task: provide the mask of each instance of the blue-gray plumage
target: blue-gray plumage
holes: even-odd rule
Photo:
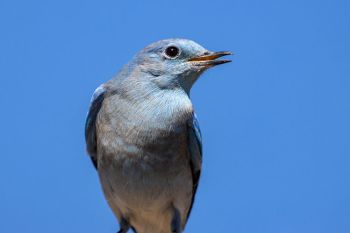
[[[137,54],[129,64],[125,65],[116,77],[98,87],[93,96],[86,123],[85,134],[88,152],[98,172],[105,196],[120,224],[120,233],[126,233],[130,227],[137,233],[168,233],[172,232],[181,233],[185,227],[194,199],[200,175],[202,159],[202,146],[200,129],[189,96],[191,87],[201,74],[210,67],[230,61],[215,59],[231,53],[227,52],[211,52],[194,42],[186,39],[168,39],[156,42],[146,47]]]

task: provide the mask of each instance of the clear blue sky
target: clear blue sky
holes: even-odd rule
[[[106,233],[117,232],[117,224],[103,197],[95,170],[85,152],[84,136],[84,124],[91,94],[98,85],[112,77],[139,49],[156,40],[172,37],[191,38],[211,50],[231,50],[235,52],[234,62],[209,70],[192,90],[192,97],[201,126],[204,144],[204,168],[196,202],[186,232],[217,233],[350,233],[350,2],[345,0],[286,0],[146,1],[73,1],[1,0],[0,5],[0,98],[1,104],[0,223],[1,233]]]

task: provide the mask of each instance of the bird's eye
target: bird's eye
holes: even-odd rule
[[[169,58],[173,59],[177,57],[180,53],[180,49],[178,47],[174,46],[170,46],[166,48],[165,51],[165,55]]]

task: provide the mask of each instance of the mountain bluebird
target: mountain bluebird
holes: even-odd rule
[[[130,228],[139,233],[182,233],[192,208],[201,170],[202,156],[201,134],[189,95],[191,87],[203,72],[209,68],[219,64],[230,62],[230,60],[217,60],[217,58],[231,54],[230,52],[211,52],[191,40],[181,39],[168,39],[156,42],[144,48],[128,64],[123,67],[116,77],[98,87],[94,93],[86,122],[85,133],[87,150],[98,173],[104,194],[120,225],[119,233],[126,233]]]

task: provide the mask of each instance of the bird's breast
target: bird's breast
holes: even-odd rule
[[[139,208],[145,209],[150,208],[162,208],[170,203],[168,202],[179,196],[185,195],[187,197],[191,192],[192,184],[187,145],[187,137],[182,131],[159,136],[156,140],[154,136],[150,136],[151,140],[147,137],[134,141],[121,135],[117,134],[113,140],[110,140],[110,145],[104,144],[100,158],[100,169],[109,181],[108,184],[111,187],[113,195],[118,197],[118,205],[122,206],[124,205],[135,210]]]
[[[165,92],[159,92],[140,98],[132,99],[123,97],[119,95],[115,95],[105,99],[97,120],[97,124],[102,136],[108,132],[118,134],[118,136],[133,143],[140,140],[147,141],[159,140],[165,136],[180,133],[184,130],[187,123],[192,117],[193,113],[192,103],[186,94],[178,94],[178,93],[163,91]]]
[[[186,101],[175,96],[170,100],[168,95],[165,99],[160,100],[154,97],[150,98],[142,104],[131,102],[118,96],[114,96],[105,100],[97,119],[97,144],[99,171],[101,181],[108,199],[112,200],[123,212],[131,211],[137,214],[141,210],[148,210],[153,213],[158,212],[169,206],[174,199],[188,200],[183,203],[190,203],[192,192],[192,186],[191,169],[189,165],[189,160],[187,136],[187,122],[192,116],[192,105]]]

